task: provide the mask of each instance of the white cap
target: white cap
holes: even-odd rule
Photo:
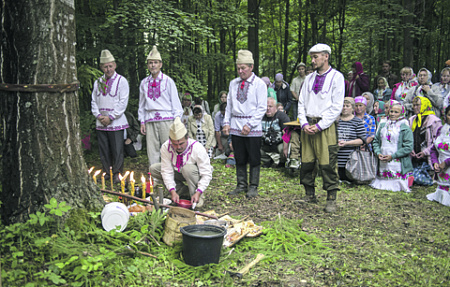
[[[100,60],[100,64],[103,64],[108,63],[116,61],[115,60],[113,56],[109,50],[102,50],[101,53]]]
[[[315,45],[310,49],[308,54],[310,55],[312,53],[318,53],[325,52],[331,55],[331,49],[328,45],[320,43]]]

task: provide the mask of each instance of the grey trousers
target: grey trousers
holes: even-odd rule
[[[154,164],[160,162],[160,149],[164,142],[166,142],[169,138],[169,130],[174,120],[167,120],[169,121],[151,122],[146,123],[146,141],[147,153],[149,160],[149,166]]]

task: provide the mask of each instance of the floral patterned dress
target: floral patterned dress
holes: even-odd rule
[[[449,192],[450,182],[450,166],[448,168],[440,172],[437,177],[438,186],[435,192],[427,195],[427,199],[432,201],[436,201],[446,206],[450,206],[450,196]],[[439,154],[439,163],[443,162],[450,157],[450,126],[446,124],[442,129],[440,134],[435,141],[435,147]]]
[[[388,162],[379,161],[379,166],[378,175],[370,185],[372,187],[378,189],[396,191],[404,191],[409,193],[410,189],[408,185],[408,178],[413,173],[409,172],[402,175],[401,163],[400,158],[396,158]],[[393,122],[388,120],[385,126],[380,130],[381,144],[381,154],[386,155],[392,155],[397,151],[399,138],[402,124],[405,124],[405,120]]]

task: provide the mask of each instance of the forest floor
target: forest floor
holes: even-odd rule
[[[242,279],[233,281],[234,285],[259,286],[450,286],[450,208],[427,200],[425,195],[434,191],[436,186],[426,187],[414,186],[411,193],[385,191],[372,189],[368,186],[351,186],[343,184],[337,198],[338,211],[333,214],[323,212],[326,202],[326,192],[322,189],[321,178],[317,178],[317,194],[319,202],[315,204],[304,204],[297,202],[304,194],[304,188],[299,185],[299,176],[298,171],[293,175],[283,168],[262,168],[258,197],[249,200],[243,195],[231,197],[225,194],[236,186],[235,168],[225,168],[222,160],[213,160],[214,171],[213,179],[205,193],[206,199],[201,211],[214,210],[219,214],[229,212],[230,216],[240,218],[247,215],[257,224],[274,221],[279,217],[300,222],[299,231],[303,234],[317,238],[325,248],[311,254],[300,246],[294,248],[299,257],[277,255],[274,247],[266,252],[269,257],[256,266]],[[139,157],[134,159],[126,158],[125,169],[134,170],[136,174],[145,173],[148,168],[145,154],[140,153]],[[258,244],[258,239],[245,243],[245,248],[239,250],[240,241],[236,246],[235,252],[243,251],[243,257],[236,262],[236,269],[245,265],[253,258],[244,252]],[[88,167],[93,165],[100,166],[96,156],[87,158]]]

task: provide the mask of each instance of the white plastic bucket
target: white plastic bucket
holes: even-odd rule
[[[130,215],[130,214],[127,208],[124,204],[117,202],[113,202],[106,205],[103,209],[101,214],[102,224],[103,228],[107,231],[113,230],[117,226],[121,226],[119,232],[122,232],[126,228]]]

